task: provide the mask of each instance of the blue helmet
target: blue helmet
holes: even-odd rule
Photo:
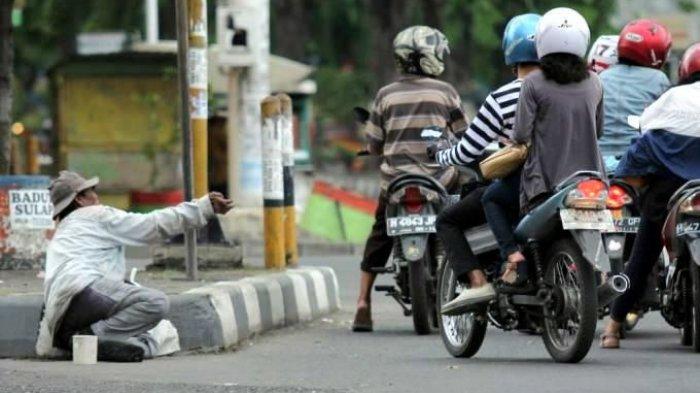
[[[510,66],[525,62],[539,62],[535,42],[535,36],[536,28],[541,16],[537,14],[529,13],[516,16],[511,19],[506,26],[503,36],[502,48],[504,52],[506,65]]]

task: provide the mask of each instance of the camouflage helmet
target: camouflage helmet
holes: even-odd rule
[[[445,35],[438,30],[427,26],[412,26],[398,33],[393,42],[394,55],[400,68],[403,72],[415,74],[424,74],[432,76],[439,76],[444,71],[445,65],[445,57],[450,53],[448,41]]]

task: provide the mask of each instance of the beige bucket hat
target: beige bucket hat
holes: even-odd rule
[[[61,171],[58,177],[52,181],[49,187],[50,195],[54,207],[53,218],[60,214],[63,210],[69,206],[79,193],[96,186],[99,182],[99,177],[94,177],[87,180],[75,172],[69,171]]]

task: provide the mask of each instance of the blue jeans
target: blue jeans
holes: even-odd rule
[[[518,170],[508,176],[489,185],[481,199],[487,221],[498,242],[502,258],[505,260],[511,254],[519,250],[513,234],[514,228],[518,221],[520,212],[519,203],[520,183],[521,171]]]

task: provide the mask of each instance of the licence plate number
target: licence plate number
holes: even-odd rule
[[[582,229],[583,230],[598,230],[608,232],[615,231],[615,227],[610,210],[594,210],[572,209],[561,209],[560,213],[563,229],[568,230]]]
[[[389,236],[397,236],[405,234],[424,233],[435,233],[436,231],[435,227],[436,217],[435,215],[408,215],[410,216],[394,217],[386,219],[388,237]]]
[[[626,217],[622,218],[614,219],[614,224],[615,228],[614,232],[625,233],[637,233],[639,225],[641,218],[639,217]]]

